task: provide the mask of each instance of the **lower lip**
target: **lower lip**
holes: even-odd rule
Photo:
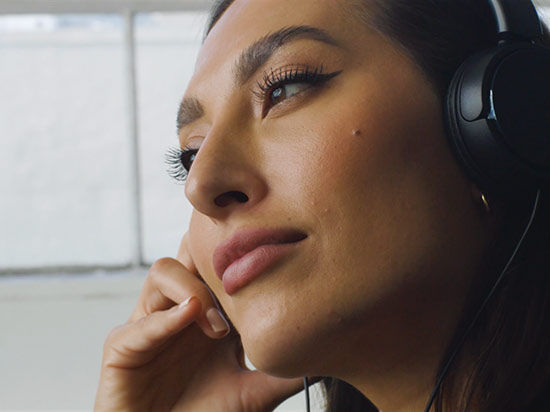
[[[240,258],[227,267],[223,275],[222,280],[224,289],[228,295],[232,295],[258,277],[266,270],[294,248],[299,242],[294,243],[274,244],[263,245],[258,247]]]

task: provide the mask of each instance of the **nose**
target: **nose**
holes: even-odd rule
[[[227,129],[220,132],[212,128],[204,140],[191,166],[185,186],[185,193],[188,199],[197,211],[216,220],[222,220],[239,211],[249,210],[261,201],[267,192],[265,180],[263,179],[257,153],[249,139],[227,133]]]

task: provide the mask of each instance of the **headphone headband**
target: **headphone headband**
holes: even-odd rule
[[[488,0],[494,12],[497,27],[497,34],[500,39],[505,39],[510,37],[522,39],[533,39],[539,37],[543,34],[542,26],[536,10],[531,0]]]

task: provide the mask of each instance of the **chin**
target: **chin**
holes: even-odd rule
[[[292,342],[288,339],[280,339],[280,337],[271,338],[267,337],[260,341],[247,339],[243,336],[243,346],[248,358],[255,368],[269,375],[284,378],[291,378],[303,376],[309,368],[308,361],[304,355],[304,351],[300,349],[300,344],[296,342]]]
[[[323,351],[327,338],[319,335],[319,328],[308,328],[301,324],[293,324],[285,320],[279,323],[273,322],[260,324],[253,328],[250,327],[240,330],[243,346],[248,358],[255,368],[272,376],[284,378],[291,378],[309,375],[319,375],[322,371],[318,369],[323,366],[314,364],[324,359]]]

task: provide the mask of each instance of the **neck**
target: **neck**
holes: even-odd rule
[[[423,412],[433,390],[440,359],[443,349],[435,347],[421,346],[421,342],[416,342],[416,345],[411,345],[411,349],[416,348],[414,354],[408,353],[403,353],[386,362],[373,363],[371,358],[369,362],[371,367],[356,371],[344,379],[355,387],[383,412]]]
[[[372,327],[357,328],[355,337],[348,337],[349,348],[347,360],[343,363],[344,367],[336,376],[354,386],[383,412],[423,412],[434,388],[440,366],[457,326],[463,302],[455,298],[455,302],[450,302],[448,297],[436,303],[433,298],[407,303],[409,310],[406,315],[399,311],[381,311],[372,318],[372,323],[362,320],[363,325],[371,323]],[[451,369],[461,366],[456,359],[451,366]],[[375,340],[372,336],[372,330],[380,331]],[[414,308],[414,314],[409,309]]]

